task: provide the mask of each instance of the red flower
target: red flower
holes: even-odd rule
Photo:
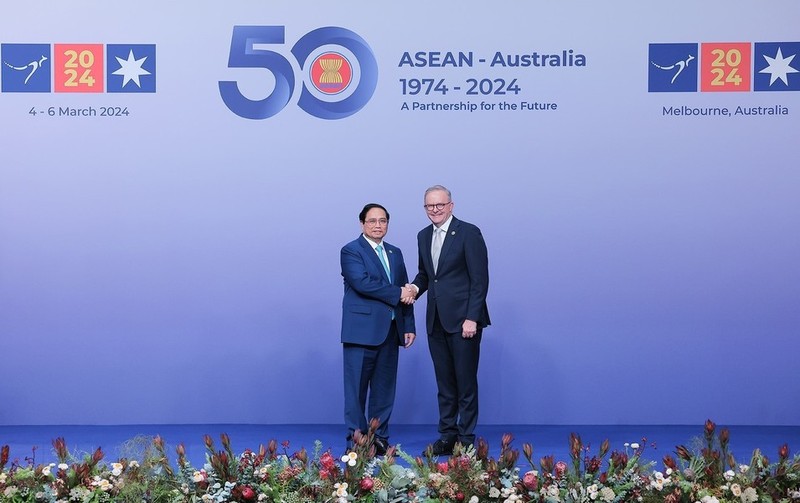
[[[330,451],[326,451],[320,458],[320,463],[325,470],[329,470],[333,469],[336,465],[336,461],[330,453]]]
[[[688,449],[684,446],[680,445],[676,447],[676,454],[682,459],[686,461],[690,461],[692,459],[692,455]]]
[[[543,471],[548,474],[552,472],[554,464],[554,458],[551,454],[547,456],[543,456],[540,460],[540,465]]]
[[[501,450],[505,450],[509,447],[513,440],[513,435],[509,433],[504,433],[501,439]]]
[[[449,465],[448,462],[444,461],[442,462],[437,463],[437,467],[440,473],[444,474],[448,473],[449,469]]]
[[[366,477],[360,480],[360,487],[362,491],[367,492],[371,492],[374,486],[374,481],[371,477]]]
[[[586,468],[587,472],[593,474],[599,471],[600,468],[602,463],[600,459],[596,457],[592,457],[588,462]]]
[[[241,494],[244,499],[249,500],[253,499],[255,497],[255,493],[253,489],[252,488],[248,486],[244,486],[242,489]]]
[[[2,469],[8,461],[9,457],[9,446],[4,444],[0,450],[0,469]]]

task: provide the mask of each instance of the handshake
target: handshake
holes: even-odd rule
[[[413,285],[408,283],[401,288],[401,296],[400,301],[405,304],[410,305],[414,304],[416,298],[417,292],[417,288]]]

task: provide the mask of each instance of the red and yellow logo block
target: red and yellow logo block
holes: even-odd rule
[[[751,62],[752,56],[750,43],[701,43],[701,64],[700,68],[701,78],[701,92],[750,92],[751,80]]]
[[[103,44],[54,44],[54,92],[75,93],[102,93],[104,89],[104,53]]]

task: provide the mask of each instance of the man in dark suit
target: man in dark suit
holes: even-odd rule
[[[348,430],[348,446],[352,446],[353,433],[356,429],[366,434],[369,420],[377,418],[379,422],[374,441],[377,454],[383,455],[388,447],[389,421],[394,404],[399,346],[410,347],[416,334],[413,306],[400,301],[402,296],[408,301],[414,297],[414,290],[407,286],[408,277],[401,250],[383,241],[388,230],[389,214],[380,204],[367,204],[359,214],[363,235],[341,248],[341,271],[344,281],[341,340],[343,344],[345,424]]]
[[[465,446],[473,444],[475,439],[474,431],[478,417],[478,387],[477,374],[482,331],[490,322],[486,301],[489,280],[487,249],[479,227],[455,218],[452,213],[454,205],[450,191],[439,184],[425,190],[424,207],[432,224],[418,233],[419,271],[412,283],[418,296],[428,291],[426,321],[430,354],[433,361],[438,391],[439,421],[438,428],[440,436],[432,446],[434,455],[450,455],[456,442]]]

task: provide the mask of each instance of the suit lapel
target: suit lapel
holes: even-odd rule
[[[385,270],[375,250],[362,234],[360,241],[368,260],[372,262],[375,267],[379,272],[382,278],[386,279],[386,275]],[[385,250],[385,243],[383,243],[384,248]],[[388,251],[386,255],[390,255]],[[389,282],[388,278],[386,282]]]
[[[390,276],[389,281],[392,285],[394,282],[395,271],[397,271],[397,267],[393,251],[391,247],[384,241],[383,243],[385,251],[388,258],[388,262],[390,270]]]
[[[439,259],[438,270],[446,263],[448,253],[452,246],[458,234],[460,223],[454,216],[451,221],[447,232],[444,236],[444,240],[442,246]]]
[[[423,243],[421,243],[423,252],[422,257],[425,264],[427,270],[431,272],[431,275],[433,275],[433,270],[432,259],[431,255],[432,247],[433,224],[432,224],[425,228],[421,238]]]

